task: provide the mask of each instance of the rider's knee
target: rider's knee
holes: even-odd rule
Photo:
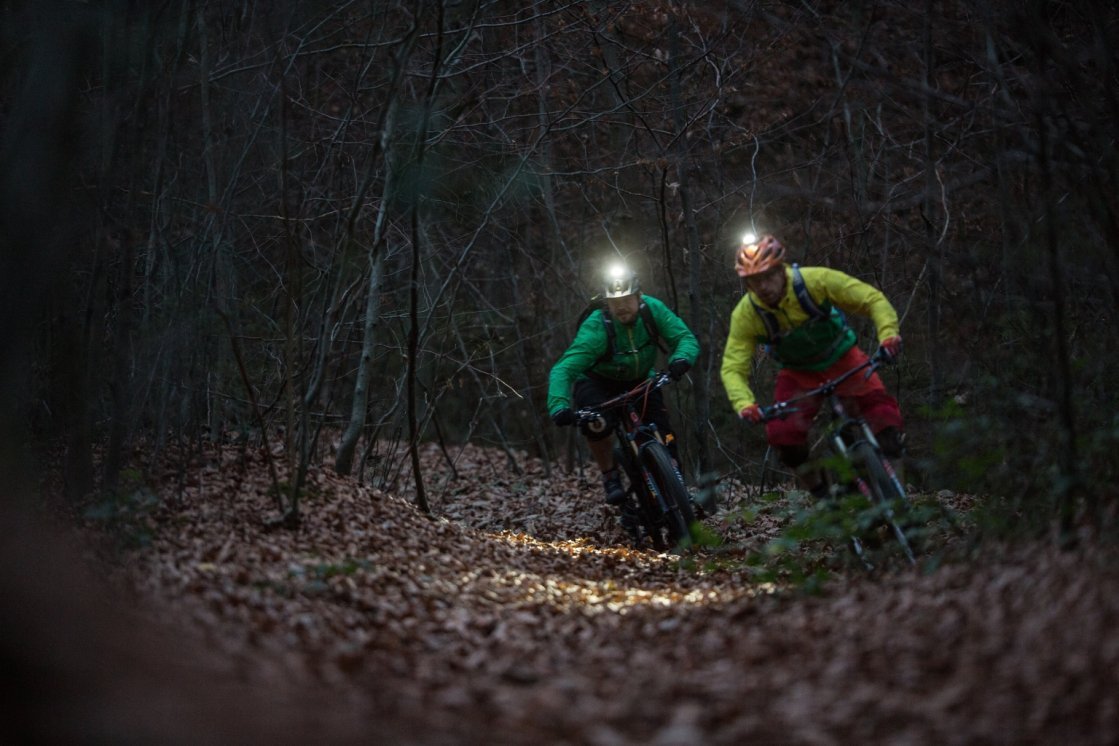
[[[903,457],[905,453],[905,433],[896,427],[890,426],[883,429],[874,435],[886,457],[892,459],[899,459]]]

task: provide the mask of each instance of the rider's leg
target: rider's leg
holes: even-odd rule
[[[602,474],[602,481],[607,503],[618,504],[624,500],[625,494],[620,472],[614,454],[613,424],[608,413],[607,418],[607,427],[600,433],[595,433],[583,426],[582,433],[586,438],[592,455]],[[573,399],[576,407],[591,407],[621,392],[621,384],[596,379],[584,378],[576,382],[573,392]]]
[[[613,470],[616,466],[612,439],[608,438],[597,440],[588,439],[588,445],[595,461],[598,466],[603,473]]]
[[[613,439],[608,437],[597,439],[588,438],[588,443],[593,457],[602,472],[602,481],[606,502],[613,505],[621,503],[625,496],[625,491],[622,483],[620,471],[615,461]]]
[[[904,472],[905,438],[903,421],[899,406],[895,398],[888,393],[879,381],[877,386],[857,397],[856,401],[860,412],[873,432],[884,454],[893,467],[900,481],[904,484]]]
[[[818,467],[808,462],[810,453],[806,444],[794,445],[775,446],[779,458],[784,465],[794,471],[801,486],[819,500],[829,497],[827,482],[823,473]]]
[[[887,426],[874,434],[878,441],[883,453],[891,464],[900,482],[904,485],[905,432],[898,428],[893,426]]]
[[[875,436],[882,448],[884,454],[891,459],[899,459],[905,455],[905,433],[896,427],[890,426],[882,429],[875,433]]]
[[[810,453],[807,443],[808,434],[820,403],[814,400],[806,400],[798,404],[798,410],[785,418],[772,420],[766,424],[767,440],[777,453],[781,462],[796,474],[799,484],[819,499],[827,496],[827,482],[822,471],[813,463],[809,461]],[[777,375],[773,397],[777,402],[795,397],[817,385],[815,374],[783,369]]]

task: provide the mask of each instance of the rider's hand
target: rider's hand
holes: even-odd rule
[[[739,413],[739,418],[755,423],[762,423],[762,414],[759,405],[755,404],[751,404],[743,408]]]
[[[570,407],[565,407],[550,415],[555,425],[560,426],[569,426],[574,424],[576,420],[574,411]]]
[[[899,335],[895,335],[884,340],[880,343],[880,348],[883,359],[887,362],[895,362],[900,356],[902,348],[902,340]]]
[[[678,380],[686,374],[692,367],[691,363],[681,357],[670,362],[668,368],[668,372],[670,376],[674,381]]]

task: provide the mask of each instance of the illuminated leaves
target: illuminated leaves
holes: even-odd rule
[[[455,474],[438,448],[421,455],[438,517],[424,517],[400,494],[389,494],[318,469],[309,476],[316,491],[298,531],[268,530],[263,461],[209,472],[184,493],[178,508],[168,499],[155,518],[151,544],[132,553],[122,571],[133,589],[166,620],[212,646],[252,682],[278,677],[335,692],[340,701],[360,701],[415,715],[418,731],[501,733],[504,741],[639,742],[850,741],[890,732],[903,721],[913,743],[937,743],[962,739],[1043,741],[1058,734],[1101,743],[1114,738],[1119,645],[1114,642],[1119,610],[1115,567],[1092,557],[1037,550],[918,575],[837,577],[822,597],[810,599],[753,581],[742,561],[748,552],[767,547],[783,527],[776,500],[761,501],[733,484],[720,496],[726,511],[706,521],[728,544],[682,564],[673,556],[633,551],[610,519],[594,476],[551,472],[524,454],[470,447],[450,449]]]

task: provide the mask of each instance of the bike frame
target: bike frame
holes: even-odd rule
[[[654,423],[644,421],[638,403],[644,403],[653,392],[671,382],[673,378],[666,372],[661,372],[647,379],[625,393],[603,402],[594,408],[579,409],[575,414],[577,423],[585,425],[593,432],[603,432],[594,425],[601,422],[601,428],[606,428],[606,420],[603,413],[618,410],[618,415],[614,421],[614,435],[618,444],[623,468],[630,479],[630,491],[635,493],[639,509],[647,514],[642,517],[647,529],[657,542],[656,529],[674,511],[686,511],[686,523],[694,519],[689,506],[678,506],[670,495],[666,495],[642,457],[642,452],[655,443],[661,446],[668,446]],[[673,477],[678,481],[683,495],[687,494],[678,465],[672,462]],[[657,515],[647,515],[654,507]]]
[[[829,419],[824,435],[832,450],[839,455],[849,459],[851,450],[860,442],[866,442],[881,453],[880,445],[867,424],[861,417],[850,415],[837,389],[847,380],[864,370],[867,378],[881,365],[881,361],[874,357],[813,389],[787,400],[779,401],[761,409],[763,422],[786,417],[801,410],[797,403],[816,398],[824,399],[819,412],[827,412]],[[816,419],[821,419],[818,412]],[[901,488],[900,481],[897,486]]]
[[[881,350],[861,364],[811,390],[790,399],[761,408],[762,420],[766,421],[787,416],[800,410],[797,403],[816,398],[824,399],[817,417],[819,421],[822,412],[827,412],[828,422],[824,429],[824,439],[831,451],[852,466],[856,487],[872,505],[878,502],[868,481],[868,475],[854,454],[865,444],[872,449],[891,484],[895,497],[905,501],[907,497],[905,489],[866,421],[860,416],[849,413],[838,388],[847,380],[860,372],[868,379],[884,362]],[[888,504],[884,506],[886,517],[910,561],[915,561],[912,552],[902,530],[897,524],[892,508]],[[863,557],[862,545],[857,538],[851,537],[857,555]]]

